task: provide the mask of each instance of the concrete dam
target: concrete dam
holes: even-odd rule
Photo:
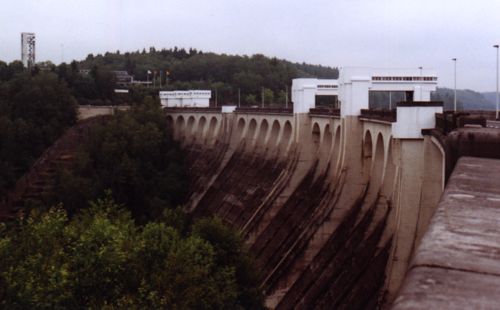
[[[437,86],[436,74],[427,70],[355,69],[341,69],[339,80],[295,79],[292,88],[293,109],[240,108],[228,106],[215,108],[185,107],[165,107],[165,119],[185,151],[190,177],[189,200],[184,209],[195,217],[217,215],[241,233],[256,261],[267,306],[274,309],[497,309],[500,296],[500,125],[488,112],[443,112],[442,102],[430,102],[430,94]],[[80,107],[81,121],[47,149],[0,204],[0,217],[12,219],[23,207],[23,201],[50,193],[56,167],[73,165],[78,148],[92,126],[106,122],[109,117],[91,117],[115,113],[115,107]],[[369,93],[379,91],[405,91],[406,101],[399,102],[387,110],[370,109]],[[319,108],[315,106],[316,95],[338,95],[338,108]]]
[[[416,248],[437,206],[445,185],[445,154],[437,139],[431,135],[422,135],[422,129],[435,127],[435,115],[442,112],[442,104],[430,101],[430,91],[435,90],[436,78],[430,72],[423,76],[414,72],[370,72],[360,76],[358,71],[343,70],[339,80],[326,81],[311,79],[294,80],[292,99],[294,103],[293,109],[219,108],[166,108],[167,119],[187,153],[192,182],[187,210],[196,217],[216,215],[242,233],[262,275],[262,287],[265,291],[267,307],[279,309],[375,308],[394,299],[404,277]],[[408,92],[409,101],[399,103],[395,111],[382,113],[368,109],[368,92],[375,90],[396,90]],[[323,93],[337,93],[341,101],[341,110],[315,108],[314,97]]]

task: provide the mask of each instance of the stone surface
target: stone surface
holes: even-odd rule
[[[462,157],[458,161],[428,230],[415,254],[415,257],[402,289],[394,304],[394,309],[450,309],[454,308],[469,309],[487,309],[500,307],[500,160],[469,157]]]
[[[500,277],[476,273],[440,268],[419,267],[410,271],[407,277],[402,293],[395,300],[393,309],[498,309],[500,298]]]

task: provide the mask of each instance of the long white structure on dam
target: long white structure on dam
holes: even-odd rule
[[[162,107],[209,107],[209,101],[211,97],[211,90],[187,90],[185,91],[177,90],[175,91],[160,91],[159,95]]]

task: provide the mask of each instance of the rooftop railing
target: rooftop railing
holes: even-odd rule
[[[222,107],[165,107],[162,109],[166,112],[192,112],[203,113],[216,112],[220,113],[222,111]]]
[[[310,115],[327,116],[340,116],[340,109],[328,108],[312,108],[309,113]]]
[[[467,125],[477,125],[482,127],[486,127],[488,119],[494,119],[494,112],[484,111],[468,111],[458,112],[450,111],[446,111],[442,113],[436,113],[436,129],[440,130],[442,133],[447,134],[454,130],[458,128],[464,127]]]
[[[239,107],[241,108],[236,108],[235,112],[238,113],[248,113],[269,114],[285,114],[290,115],[288,114],[293,114],[293,109],[291,108],[261,108],[243,107]]]
[[[391,110],[387,109],[362,109],[359,118],[375,120],[387,122],[396,122],[397,120],[397,116],[395,108]]]

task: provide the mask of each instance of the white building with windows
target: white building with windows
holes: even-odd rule
[[[183,91],[177,90],[175,91],[160,91],[159,95],[162,107],[209,107],[209,101],[211,97],[211,90],[189,90]]]
[[[301,78],[292,80],[292,100],[294,104],[294,113],[309,113],[310,108],[315,108],[315,97],[323,95],[337,96],[340,104],[342,116],[351,115],[359,115],[361,110],[369,108],[369,92],[406,92],[406,101],[430,101],[431,92],[436,91],[437,83],[437,73],[433,70],[416,68],[412,69],[385,69],[357,67],[348,67],[339,69],[340,75],[338,80],[332,79]]]

